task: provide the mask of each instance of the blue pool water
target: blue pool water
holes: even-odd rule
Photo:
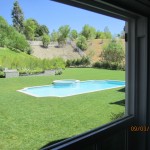
[[[54,80],[53,84],[49,85],[41,86],[31,87],[25,88],[21,90],[18,90],[18,91],[32,96],[39,97],[50,97],[48,96],[55,97],[64,97],[76,95],[86,93],[98,91],[115,88],[119,87],[123,87],[125,86],[125,82],[124,81],[106,80],[89,80],[85,81],[73,80],[56,80],[56,83]]]

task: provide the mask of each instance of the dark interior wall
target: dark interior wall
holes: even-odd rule
[[[110,4],[116,5],[117,6],[128,9],[128,10],[133,11],[137,13],[139,13],[145,15],[150,15],[150,0],[110,0],[112,1],[108,0],[106,0],[104,1]],[[100,0],[95,0],[98,1],[102,1]]]
[[[111,6],[112,5],[114,5],[124,9],[125,10],[129,10],[133,12],[134,11],[135,13],[139,13],[143,15],[150,16],[150,0],[104,0],[106,1],[102,0],[87,0],[89,1],[85,0],[52,0],[55,1],[67,4],[70,4],[71,5],[80,7],[82,2],[82,4],[86,4],[98,6],[99,1],[100,2],[102,6],[102,3],[106,3]],[[77,4],[80,3],[80,5]]]

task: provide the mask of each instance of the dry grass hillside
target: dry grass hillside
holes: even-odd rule
[[[31,45],[31,46],[33,50],[33,54],[31,54],[39,58],[51,58],[49,59],[56,57],[61,57],[66,60],[69,59],[74,59],[81,58],[81,57],[78,52],[74,51],[74,50],[71,45],[68,45],[68,44],[63,48],[59,48],[56,46],[49,46],[49,48],[44,48],[42,47],[42,43],[37,43],[39,44],[35,44]],[[85,52],[86,56],[89,56],[93,62],[99,61],[100,59],[100,55],[104,45],[105,45],[110,41],[105,39],[103,41],[100,39],[95,39],[91,41],[88,41],[88,48]],[[125,44],[124,40],[122,40],[123,44]]]
[[[69,45],[67,45],[63,48],[59,48],[56,46],[49,46],[48,48],[44,48],[43,49],[42,44],[34,44],[36,45],[31,45],[33,51],[32,55],[37,57],[40,58],[44,59],[45,58],[51,58],[49,59],[56,57],[61,57],[66,60],[69,59],[74,59],[81,58],[81,56],[77,53],[79,52],[75,52],[73,48]]]
[[[108,40],[95,39],[93,40],[88,42],[88,49],[85,51],[86,55],[90,57],[91,59],[92,57],[92,61],[95,62],[99,60],[100,60],[100,55],[104,45],[105,45],[110,41]]]
[[[103,40],[99,39],[95,39],[93,40],[88,42],[88,49],[85,51],[86,55],[90,57],[91,59],[92,57],[92,61],[95,62],[100,60],[100,58],[101,60],[100,55],[102,51],[104,46],[108,44],[110,40],[106,39]],[[123,39],[121,40],[124,46],[125,46],[125,42]]]

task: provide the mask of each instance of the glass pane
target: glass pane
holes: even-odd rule
[[[0,93],[0,107],[1,113],[0,118],[1,142],[0,146],[3,150],[12,149],[38,149],[48,144],[49,145],[94,129],[122,117],[125,111],[125,36],[124,31],[125,25],[125,21],[65,5],[50,1],[40,1],[32,0],[31,2],[25,1],[9,2],[1,1],[0,6],[4,6],[0,15]]]

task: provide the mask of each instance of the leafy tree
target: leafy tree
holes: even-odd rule
[[[4,47],[6,44],[8,40],[7,34],[8,32],[8,24],[5,19],[1,16],[0,17],[0,47]]]
[[[121,40],[122,39],[125,39],[125,31],[123,30],[120,35]]]
[[[102,32],[98,30],[96,33],[96,39],[101,39]]]
[[[106,40],[107,39],[111,39],[112,37],[112,36],[111,32],[110,32],[108,27],[105,27],[104,30]]]
[[[66,42],[66,38],[68,37],[70,30],[70,29],[69,25],[64,25],[66,26],[61,26],[58,30],[58,38],[57,39],[59,46],[63,47],[64,46]]]
[[[40,25],[35,19],[29,18],[31,19],[27,19],[24,23],[25,28],[24,33],[25,34],[27,39],[30,40],[34,40],[36,36],[37,37],[40,37],[44,35],[45,34],[49,35],[47,34],[49,34],[49,30],[47,26],[45,25]]]
[[[0,17],[0,26],[8,26],[8,24],[6,20],[1,16]]]
[[[58,33],[58,36],[57,41],[59,45],[59,47],[64,47],[64,46],[66,43],[66,38],[64,38],[64,36],[62,34]]]
[[[65,26],[61,26],[58,30],[61,35],[65,38],[67,38],[69,34],[70,30],[70,29],[69,25],[63,25]]]
[[[103,62],[106,62],[110,64],[113,63],[118,64],[122,62],[124,60],[125,56],[124,48],[121,42],[114,39],[106,46],[105,46],[102,52],[101,57],[103,58]]]
[[[82,35],[80,35],[77,40],[76,46],[80,48],[81,50],[85,51],[87,48],[87,43],[86,38]]]
[[[36,36],[44,36],[42,35],[47,34],[48,35],[49,34],[49,30],[47,26],[45,25],[38,25],[36,31]]]
[[[56,42],[58,38],[58,31],[57,33],[54,29],[53,32],[51,34],[51,41]]]
[[[78,32],[76,30],[72,30],[70,33],[70,36],[71,40],[75,40],[78,36]]]
[[[45,36],[44,34],[42,38],[43,46],[43,47],[47,48],[50,42],[50,36],[45,34]]]
[[[37,22],[36,24],[35,20],[31,19],[27,19],[24,24],[25,30],[24,28],[24,33],[27,39],[30,40],[34,40],[35,34],[37,27]]]
[[[85,26],[84,24],[84,26],[81,33],[87,40],[92,39],[96,37],[96,29],[95,28],[90,26],[86,24]]]
[[[12,50],[18,51],[22,51],[27,53],[29,54],[31,53],[31,49],[27,41],[26,40],[25,36],[17,31],[15,28],[8,25],[6,26],[0,25],[0,46],[3,47],[7,47],[11,49]]]
[[[24,19],[24,15],[21,8],[20,7],[18,1],[15,1],[13,7],[12,13],[13,25],[18,32],[23,33],[24,29],[24,23],[23,25]]]

